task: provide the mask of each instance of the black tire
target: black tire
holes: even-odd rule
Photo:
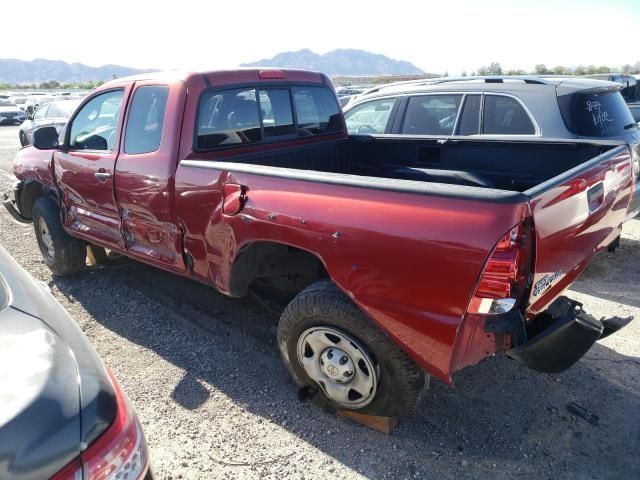
[[[22,148],[23,147],[28,145],[28,140],[26,135],[24,131],[22,131],[19,133],[19,137]]]
[[[371,402],[362,407],[352,409],[364,414],[393,417],[408,415],[414,411],[428,385],[429,376],[401,350],[380,330],[375,326],[365,313],[329,280],[324,280],[313,284],[297,295],[284,311],[278,324],[278,343],[284,361],[293,379],[299,387],[318,391],[334,408],[345,408],[332,401],[318,384],[308,375],[298,359],[298,340],[304,332],[313,327],[329,327],[342,331],[356,340],[368,353],[377,367],[379,376],[376,393]]]
[[[33,209],[33,221],[36,237],[44,262],[56,276],[66,276],[78,273],[86,266],[86,243],[69,235],[65,232],[61,223],[58,208],[52,199],[46,197],[42,197],[36,200]],[[51,239],[45,239],[47,234]],[[47,247],[48,242],[51,248]]]

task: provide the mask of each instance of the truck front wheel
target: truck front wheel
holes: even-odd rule
[[[422,370],[381,331],[370,320],[351,300],[330,281],[323,280],[308,287],[295,297],[282,314],[278,327],[278,344],[285,363],[295,382],[301,387],[309,387],[319,392],[334,408],[354,410],[365,414],[390,417],[410,414],[415,408],[428,384],[428,378]]]
[[[55,275],[62,276],[71,275],[79,272],[85,267],[86,259],[86,245],[84,241],[72,237],[65,232],[60,221],[58,208],[51,198],[43,197],[36,200],[33,209],[33,220],[36,237],[44,262]]]

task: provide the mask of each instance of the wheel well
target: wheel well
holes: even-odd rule
[[[32,218],[33,207],[37,199],[45,194],[45,189],[42,184],[36,181],[32,181],[25,184],[20,194],[20,208],[21,212],[25,217]]]
[[[287,303],[301,291],[309,285],[320,279],[328,277],[325,267],[319,258],[310,252],[291,246],[274,242],[259,241],[243,247],[236,259],[232,268],[229,285],[229,291],[233,297],[242,297],[250,291],[264,301],[267,296],[270,302]]]

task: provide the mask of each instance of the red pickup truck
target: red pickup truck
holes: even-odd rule
[[[339,407],[384,416],[409,414],[428,382],[429,374],[451,384],[453,373],[502,351],[539,371],[558,372],[575,363],[595,341],[623,325],[621,319],[595,320],[561,294],[585,268],[592,256],[619,236],[633,189],[632,161],[628,147],[615,142],[456,137],[444,139],[386,135],[349,137],[330,81],[322,74],[295,70],[249,69],[187,74],[152,74],[115,80],[93,91],[77,109],[59,139],[54,129],[45,126],[34,132],[34,146],[20,149],[13,166],[18,183],[4,199],[5,207],[20,221],[33,222],[44,261],[56,275],[74,274],[84,268],[87,243],[105,248],[211,286],[231,297],[241,297],[252,291],[283,310],[277,333],[283,359],[296,382]]]

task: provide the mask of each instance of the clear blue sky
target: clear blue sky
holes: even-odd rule
[[[617,66],[640,61],[640,0],[557,0],[397,1],[384,2],[338,1],[307,2],[299,0],[222,2],[187,0],[176,2],[121,0],[94,2],[71,0],[60,2],[33,0],[28,3],[6,2],[1,6],[3,39],[0,45],[0,58],[48,58],[97,65],[112,63],[138,67],[193,69],[220,68],[269,57],[279,52],[309,48],[321,54],[337,48],[358,48],[409,61],[426,71],[455,73],[473,70],[498,60],[504,68],[530,69],[536,64],[575,66],[581,64]]]

